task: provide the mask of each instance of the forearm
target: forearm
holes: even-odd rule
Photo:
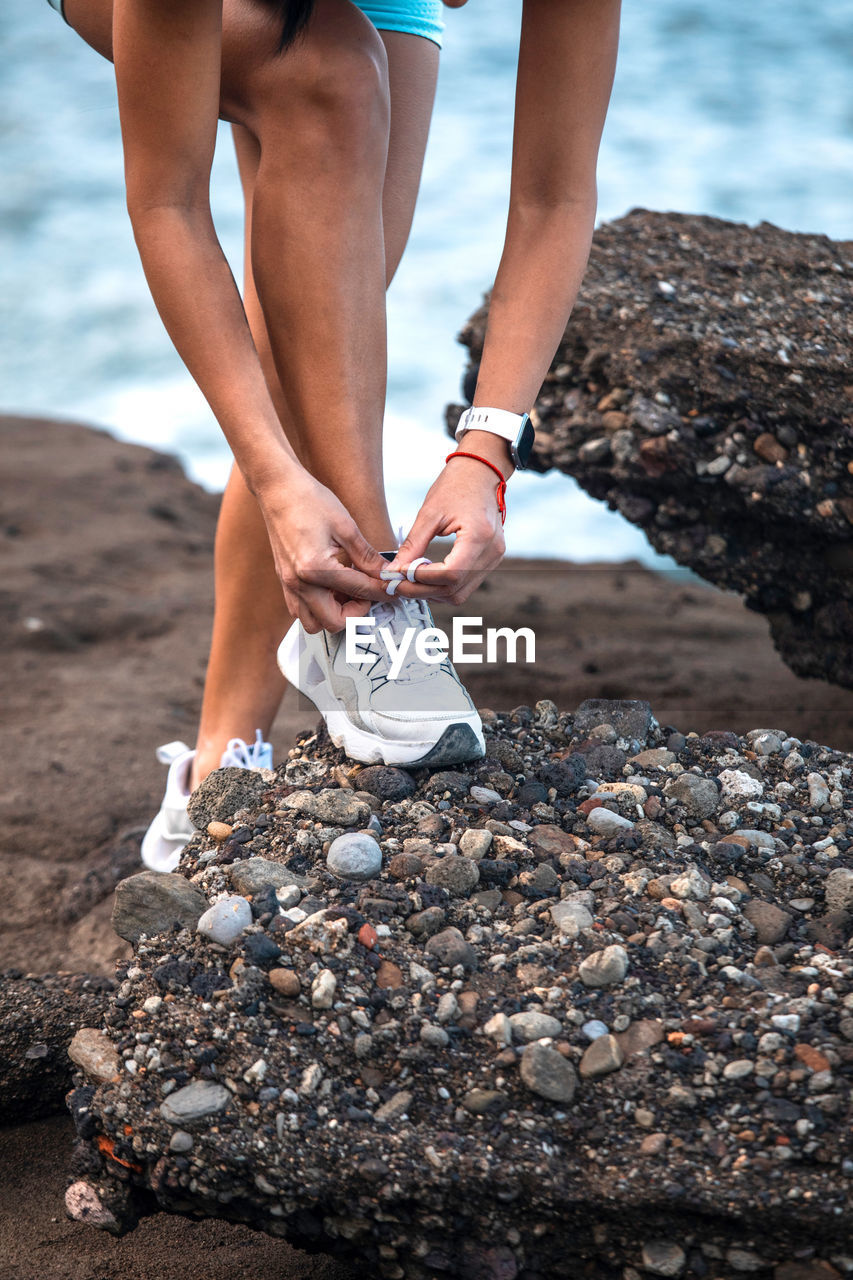
[[[218,241],[208,210],[167,206],[130,207],[131,219],[145,274],[157,309],[175,346],[207,400],[228,441],[247,484],[255,494],[273,484],[282,483],[300,467],[282,429],[269,394],[236,285]]]
[[[474,403],[507,409],[519,413],[528,411],[535,400],[561,340],[585,272],[591,242],[595,213],[594,193],[588,197],[561,204],[510,210],[506,243],[491,298],[486,334]]]

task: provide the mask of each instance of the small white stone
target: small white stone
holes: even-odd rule
[[[559,1035],[562,1029],[560,1021],[553,1017],[535,1010],[527,1010],[510,1016],[509,1021],[514,1038],[524,1043],[531,1043],[538,1040]]]
[[[799,1014],[777,1014],[771,1016],[770,1020],[773,1027],[780,1031],[796,1034],[800,1029],[801,1020]]]
[[[330,970],[326,968],[321,970],[312,983],[311,996],[312,1007],[316,1009],[330,1009],[333,1004],[337,983],[336,975]]]
[[[503,797],[494,789],[477,785],[472,785],[469,790],[473,800],[480,804],[489,805],[502,802]]]
[[[267,1072],[268,1065],[265,1059],[261,1057],[256,1060],[243,1074],[243,1080],[249,1084],[257,1084],[262,1082]]]
[[[724,801],[734,802],[746,800],[763,794],[764,786],[760,780],[741,770],[735,769],[727,769],[720,772],[719,779],[723,787],[722,796]]]
[[[361,832],[350,832],[337,837],[331,844],[326,861],[329,870],[338,878],[354,882],[368,881],[379,875],[382,865],[382,852],[376,840],[371,836]]]
[[[214,942],[226,946],[235,941],[252,922],[251,907],[247,899],[239,895],[228,895],[218,901],[203,914],[197,924],[197,931]]]
[[[512,1040],[512,1029],[509,1019],[505,1013],[498,1012],[484,1024],[483,1031],[498,1044],[502,1046],[509,1046]]]
[[[603,807],[599,807],[591,810],[586,819],[589,826],[598,833],[607,837],[625,833],[634,828],[634,823],[621,815]]]

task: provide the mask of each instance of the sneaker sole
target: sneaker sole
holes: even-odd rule
[[[476,724],[464,719],[447,724],[437,741],[427,746],[422,739],[409,741],[388,739],[360,728],[351,722],[329,689],[325,677],[308,690],[299,681],[299,646],[289,632],[280,645],[277,656],[279,668],[287,680],[309,698],[324,718],[331,742],[353,759],[363,763],[381,763],[391,766],[441,766],[463,763],[485,756],[485,745],[478,715]]]

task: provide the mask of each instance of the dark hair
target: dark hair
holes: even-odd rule
[[[279,46],[279,52],[283,51],[301,34],[311,17],[314,8],[315,0],[274,0],[273,6],[281,16],[282,24]]]

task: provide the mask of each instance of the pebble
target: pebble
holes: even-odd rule
[[[260,857],[252,857],[231,864],[227,872],[231,885],[237,893],[246,896],[260,894],[267,889],[277,890],[297,886],[293,873],[281,863]]]
[[[709,895],[709,883],[699,870],[695,867],[689,867],[686,871],[672,880],[670,884],[670,891],[673,896],[679,899],[688,899],[692,901],[698,901],[705,900]]]
[[[275,895],[280,907],[284,910],[288,910],[297,906],[302,898],[302,890],[296,885],[286,885],[275,890]]]
[[[332,874],[340,879],[355,882],[362,882],[371,880],[378,876],[382,867],[382,852],[378,843],[373,837],[361,832],[342,834],[332,841],[326,860],[327,865]]]
[[[388,1123],[400,1120],[405,1115],[413,1100],[413,1094],[406,1090],[395,1093],[388,1101],[378,1107],[374,1115],[374,1120],[379,1123]]]
[[[371,813],[370,805],[350,790],[340,789],[325,789],[318,792],[303,791],[292,792],[281,801],[283,808],[312,816],[318,820],[336,826],[364,827],[370,819]]]
[[[201,916],[197,923],[197,931],[211,941],[226,946],[235,941],[252,922],[251,904],[242,895],[229,895],[220,899]]]
[[[577,1078],[574,1066],[554,1048],[536,1042],[527,1045],[522,1054],[520,1066],[520,1075],[525,1085],[534,1093],[551,1101],[565,1103],[571,1102],[577,1086]]]
[[[484,1033],[491,1038],[498,1044],[504,1046],[510,1045],[512,1040],[512,1026],[510,1020],[504,1012],[498,1012],[486,1022],[483,1028]]]
[[[608,1025],[599,1020],[591,1020],[583,1024],[581,1029],[584,1035],[591,1041],[593,1041],[600,1037],[608,1034]]]
[[[587,816],[587,824],[597,833],[606,837],[610,837],[626,833],[634,828],[634,823],[620,814],[603,807],[598,807],[591,810]]]
[[[161,1117],[170,1124],[183,1125],[207,1118],[224,1110],[231,1100],[231,1094],[224,1085],[209,1081],[197,1080],[171,1093],[161,1104],[159,1109]]]
[[[261,802],[261,797],[268,784],[269,773],[265,779],[262,772],[234,767],[216,769],[196,787],[187,801],[187,814],[194,826],[200,831],[206,831],[211,822],[231,822],[235,814],[240,810],[257,808]]]
[[[770,1020],[773,1027],[780,1031],[788,1032],[795,1035],[800,1029],[801,1019],[799,1014],[777,1014],[771,1016]]]
[[[829,802],[830,790],[823,776],[814,772],[809,772],[806,779],[809,791],[809,804],[815,808],[820,809]]]
[[[723,1070],[723,1077],[728,1080],[740,1080],[752,1074],[754,1070],[754,1063],[746,1058],[727,1062]]]
[[[448,992],[443,995],[439,999],[436,1011],[436,1019],[440,1025],[452,1021],[459,1015],[460,1009],[456,996],[453,992]]]
[[[230,838],[233,832],[233,827],[228,823],[216,821],[212,821],[208,825],[206,829],[209,836],[218,842],[224,841]]]
[[[561,933],[576,937],[581,931],[591,928],[593,924],[593,916],[587,907],[579,902],[568,901],[564,900],[551,906],[550,911],[551,918]]]
[[[99,1083],[108,1083],[118,1078],[120,1067],[118,1053],[109,1037],[103,1032],[95,1028],[84,1027],[77,1030],[71,1040],[68,1049],[68,1056],[89,1078]]]
[[[533,1010],[528,1010],[510,1015],[509,1020],[514,1038],[525,1043],[530,1043],[545,1038],[558,1036],[562,1029],[560,1021],[552,1016]]]
[[[291,998],[298,996],[301,990],[301,983],[298,975],[292,970],[284,968],[273,968],[268,971],[268,978],[274,989],[284,996]]]
[[[428,884],[442,887],[453,897],[466,897],[479,882],[480,874],[476,860],[459,855],[448,855],[435,861],[427,870],[425,878]]]
[[[429,1047],[438,1048],[444,1048],[449,1044],[450,1038],[446,1030],[442,1027],[426,1021],[421,1027],[419,1035],[420,1041]]]
[[[772,945],[782,941],[787,934],[793,920],[793,915],[772,903],[767,903],[754,898],[743,906],[743,914],[755,930],[757,942],[764,945]]]
[[[616,1036],[608,1033],[596,1037],[584,1052],[578,1067],[580,1076],[585,1079],[597,1079],[618,1070],[623,1064],[625,1060],[622,1050]]]
[[[450,927],[430,937],[425,948],[425,952],[439,960],[441,964],[451,967],[461,965],[468,970],[477,968],[476,953],[458,929],[454,927]]]
[[[320,1010],[331,1009],[333,1004],[337,983],[336,975],[330,969],[322,969],[313,981],[311,991],[311,1003],[313,1008]]]
[[[684,806],[690,816],[700,820],[712,817],[720,807],[720,792],[712,779],[689,773],[685,773],[668,782],[664,789],[666,795],[671,797]]]
[[[479,1115],[488,1113],[493,1114],[499,1113],[505,1110],[509,1101],[506,1094],[498,1090],[475,1088],[468,1091],[462,1099],[462,1106],[472,1114]]]
[[[639,769],[664,769],[669,765],[675,763],[677,758],[674,752],[666,748],[653,748],[640,752],[629,758],[628,763]]]
[[[673,1242],[657,1240],[644,1243],[642,1250],[642,1264],[645,1270],[654,1275],[669,1277],[679,1277],[682,1273],[687,1261],[685,1252],[679,1245]]]
[[[417,787],[411,775],[404,770],[391,766],[372,765],[362,769],[354,777],[359,789],[370,793],[381,801],[398,802],[413,796]]]
[[[459,843],[459,850],[465,857],[477,861],[486,857],[493,841],[493,833],[489,830],[474,828],[469,828],[462,832]]]
[[[178,1129],[173,1132],[169,1142],[169,1150],[176,1154],[186,1154],[191,1150],[194,1144],[194,1140],[193,1135],[184,1130]]]
[[[67,1188],[64,1199],[67,1212],[72,1219],[115,1234],[119,1234],[120,1228],[115,1216],[104,1204],[93,1186],[82,1180],[77,1180]]]
[[[722,786],[722,798],[724,802],[735,803],[752,799],[763,794],[764,784],[757,778],[741,770],[735,769],[725,769],[718,776]]]
[[[840,867],[831,871],[825,880],[825,897],[827,909],[831,911],[842,911],[853,910],[853,869]]]
[[[622,982],[626,975],[628,967],[628,954],[620,944],[614,944],[586,956],[579,966],[579,977],[586,986],[594,988],[615,985]]]
[[[499,803],[504,799],[499,792],[491,788],[475,785],[470,786],[470,794],[473,800],[482,805],[491,805]]]
[[[116,934],[135,945],[143,934],[150,936],[169,931],[175,922],[182,927],[194,928],[208,905],[207,899],[199,887],[189,882],[183,875],[146,870],[121,880],[116,886],[111,922]]]

